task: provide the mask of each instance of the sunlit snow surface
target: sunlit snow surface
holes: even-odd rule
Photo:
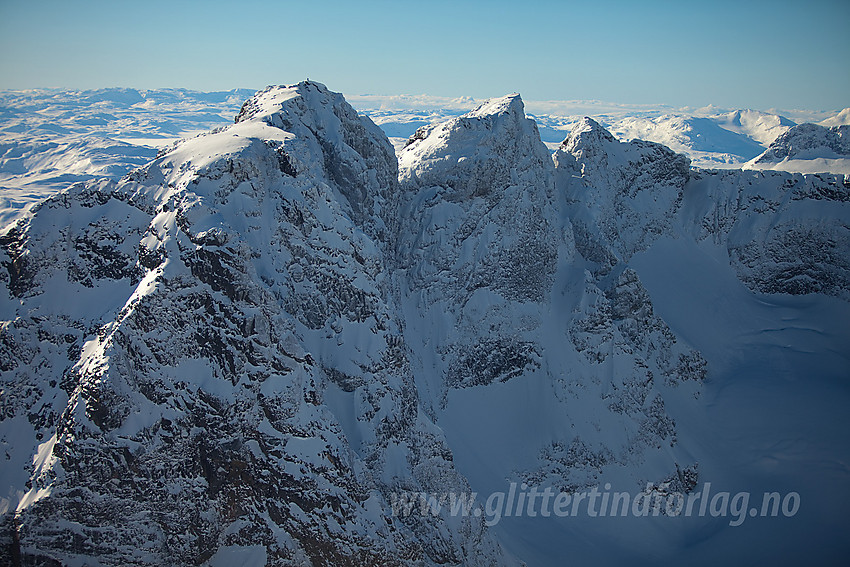
[[[840,111],[728,110],[712,106],[697,108],[678,108],[661,105],[638,105],[614,104],[597,101],[525,101],[526,113],[537,122],[542,141],[553,150],[563,141],[573,126],[585,116],[594,118],[621,140],[640,139],[661,143],[690,157],[694,165],[702,167],[738,167],[762,153],[776,138],[798,123],[809,122],[832,126],[850,123],[850,108]],[[368,114],[387,134],[398,150],[417,128],[470,111],[484,101],[465,98],[406,96],[355,95],[346,97],[355,108]],[[807,173],[826,172],[845,173],[838,163],[794,163],[777,169]]]
[[[34,90],[0,92],[0,224],[6,225],[39,200],[75,182],[101,176],[117,179],[156,156],[156,151],[177,139],[228,124],[252,91],[244,88],[221,92],[200,92],[181,89],[140,90],[130,89],[106,89],[91,91]],[[819,122],[828,127],[850,123],[849,109],[837,112],[729,110],[712,107],[679,109],[667,106],[609,104],[597,101],[526,101],[526,111],[538,124],[541,139],[553,150],[583,116],[591,116],[622,140],[641,139],[663,143],[675,151],[687,154],[700,167],[738,167],[760,155],[776,138],[798,122]],[[483,101],[462,97],[349,95],[347,100],[381,127],[399,151],[416,129],[472,110]],[[813,156],[809,159],[788,160],[779,164],[764,164],[754,167],[806,173],[832,172],[850,173],[846,159],[836,160],[829,156]]]
[[[352,289],[377,297],[379,284],[394,288],[410,354],[421,413],[417,427],[446,440],[454,466],[480,495],[506,490],[509,481],[554,477],[541,454],[547,446],[580,435],[593,447],[630,450],[636,421],[608,412],[612,392],[642,364],[656,373],[665,369],[632,343],[602,342],[597,351],[612,356],[597,364],[569,343],[575,324],[601,311],[622,278],[627,291],[646,289],[654,339],[673,335],[676,355],[695,348],[709,364],[705,383],[655,386],[675,424],[677,444],[637,447],[633,462],[609,464],[598,474],[581,470],[569,480],[580,488],[596,482],[635,492],[639,481],[658,481],[675,464],[699,463],[700,480],[725,491],[800,493],[802,506],[794,518],[755,518],[730,528],[728,518],[505,518],[490,531],[504,548],[532,566],[574,564],[774,564],[835,563],[850,551],[843,539],[850,496],[850,325],[850,306],[842,278],[824,293],[768,293],[772,264],[801,260],[806,248],[731,258],[752,241],[769,244],[773,234],[810,227],[810,238],[834,243],[839,259],[850,255],[840,222],[848,223],[848,201],[826,203],[816,190],[838,182],[769,172],[688,174],[687,161],[654,144],[621,144],[583,114],[591,114],[621,140],[647,138],[688,154],[694,165],[738,165],[759,155],[795,123],[769,112],[604,106],[600,103],[525,103],[538,125],[524,121],[522,100],[505,96],[460,119],[480,102],[467,99],[349,97],[397,142],[405,200],[398,272],[383,277],[349,270],[352,249],[371,259],[379,254],[340,196],[329,189],[311,210],[326,228],[313,234],[316,250],[333,251],[333,280],[351,276]],[[226,157],[266,155],[260,140],[284,144],[306,188],[319,157],[299,164],[299,156],[321,156],[318,144],[302,148],[293,130],[251,122],[172,147],[175,138],[231,123],[248,93],[110,90],[81,93],[3,93],[0,129],[0,220],[5,225],[43,198],[77,181],[102,177],[118,179],[169,147],[157,166],[170,174],[145,188],[158,203],[190,185],[198,170],[230,176],[221,165]],[[94,289],[47,281],[29,316],[54,315],[97,322],[115,319],[118,310],[144,296],[163,274],[152,271],[133,288],[123,278]],[[255,249],[260,278],[282,257],[265,248],[275,214],[271,198],[259,206],[245,186],[218,209],[186,208],[196,241],[215,242],[222,217]],[[292,352],[308,351],[327,367],[359,374],[356,363],[376,358],[378,339],[359,322],[305,332]],[[35,444],[8,422],[1,490],[17,486],[3,504],[25,507],[51,495],[48,488],[24,491],[28,471],[49,468],[55,436]],[[467,351],[494,337],[518,344],[525,364],[484,384],[466,383],[464,374],[452,375],[452,363],[468,361]],[[356,460],[375,432],[357,416],[357,394],[328,383],[321,412]],[[265,563],[264,546],[221,546],[208,564]],[[381,482],[407,475],[407,448],[402,443],[384,448]],[[140,242],[156,249],[162,234],[179,232],[175,211],[161,210]],[[131,434],[165,415],[137,414],[125,421],[121,433]],[[147,228],[149,218],[114,204],[119,223]],[[508,261],[533,275],[516,286],[498,272]],[[616,201],[612,197],[633,170],[641,190]],[[310,437],[293,440],[288,449],[303,456],[321,451]],[[226,396],[237,386],[211,378],[195,387]],[[82,358],[105,359],[94,338],[84,344]],[[259,101],[258,113],[272,114],[278,101],[273,92]],[[571,138],[555,156],[556,170],[542,141],[556,146],[573,131]],[[794,120],[843,121],[842,115],[793,115]],[[73,208],[74,222],[84,228],[90,220],[87,208]],[[480,177],[494,180],[501,201],[475,182]],[[219,186],[206,181],[192,190],[199,200]],[[15,318],[17,303],[4,302],[3,321]],[[593,261],[582,229],[602,252]],[[654,166],[670,169],[654,179]],[[406,149],[408,137],[425,126]]]
[[[206,93],[176,89],[141,91],[130,89],[103,89],[95,91],[75,91],[45,90],[0,92],[0,220],[0,224],[7,224],[39,200],[76,182],[98,177],[118,178],[153,159],[160,148],[182,137],[197,134],[231,122],[240,105],[254,92],[247,89]]]

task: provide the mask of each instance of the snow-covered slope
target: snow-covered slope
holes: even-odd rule
[[[758,155],[777,137],[796,124],[792,121],[779,115],[752,110],[741,110],[718,112],[713,108],[692,111],[640,116],[598,117],[600,121],[618,138],[625,141],[639,139],[663,144],[677,152],[686,154],[694,164],[703,167],[729,167],[736,166]]]
[[[744,135],[764,146],[769,145],[779,136],[795,125],[793,121],[783,116],[749,109],[709,115],[709,118],[724,129]]]
[[[834,424],[847,424],[842,408],[850,401],[850,333],[845,322],[850,315],[848,288],[850,281],[850,189],[842,176],[686,169],[682,156],[644,142],[621,143],[592,121],[584,120],[555,154],[557,188],[567,199],[567,216],[589,244],[579,249],[583,258],[633,271],[647,293],[647,301],[676,338],[698,350],[707,365],[701,400],[684,402],[667,393],[664,406],[675,419],[678,442],[698,464],[699,479],[748,491],[755,498],[780,487],[797,491],[810,507],[787,523],[750,524],[736,528],[705,520],[660,523],[657,534],[630,528],[625,522],[606,524],[624,545],[623,557],[651,564],[684,562],[690,564],[811,561],[838,565],[847,549],[840,534],[841,512],[834,499],[850,497],[847,470],[840,464],[850,457],[847,433]],[[603,554],[588,550],[587,560],[621,563],[615,549]],[[642,329],[637,336],[652,336]]]
[[[814,173],[829,172],[850,175],[850,125],[840,125],[828,127],[815,124],[805,123],[794,127],[779,137],[760,155],[748,162],[744,167],[750,169],[767,169],[805,173]]]
[[[764,146],[743,132],[730,130],[710,118],[678,115],[664,115],[653,119],[639,118],[625,118],[610,125],[611,132],[623,140],[641,139],[663,144],[678,152],[687,153],[702,166],[736,164],[747,160],[763,151]]]
[[[850,107],[844,109],[838,113],[836,115],[823,120],[818,123],[819,125],[829,127],[837,126],[846,125],[850,124]]]
[[[104,177],[117,179],[154,158],[159,148],[183,136],[195,134],[230,122],[241,104],[252,92],[244,89],[217,93],[203,93],[178,89],[139,91],[132,89],[102,89],[94,91],[70,91],[48,90],[0,92],[0,191],[0,225],[4,226],[22,215],[30,206],[78,181]]]
[[[539,138],[535,124],[524,117],[522,101],[515,95],[492,101],[463,116],[416,133],[400,155],[400,178],[406,199],[399,245],[400,271],[396,276],[406,323],[405,336],[415,355],[411,360],[422,400],[429,400],[435,420],[446,433],[460,469],[481,494],[504,490],[509,481],[557,491],[580,490],[609,481],[637,487],[641,478],[660,483],[680,470],[697,471],[688,449],[679,445],[675,418],[666,411],[667,399],[692,399],[699,394],[705,370],[701,356],[677,338],[654,313],[650,299],[635,272],[614,258],[616,253],[581,225],[573,225],[565,196],[556,190],[555,168]],[[532,564],[556,564],[564,549],[549,537],[574,531],[569,519],[551,518],[544,533],[533,518],[503,518],[497,531],[507,545]],[[687,160],[667,151],[686,174]],[[599,129],[583,133],[589,137],[611,135]],[[576,530],[589,537],[587,525]],[[625,552],[618,546],[613,556]]]
[[[504,490],[509,482],[554,490],[609,485],[643,489],[676,479],[685,491],[702,481],[747,485],[735,470],[737,455],[756,450],[765,459],[842,459],[846,436],[833,436],[817,406],[834,397],[849,399],[834,388],[847,377],[849,340],[841,320],[847,314],[848,264],[848,191],[840,177],[691,170],[687,158],[651,141],[621,142],[589,118],[576,125],[554,157],[554,171],[537,157],[542,151],[533,126],[523,118],[518,98],[497,99],[466,115],[417,132],[400,154],[400,178],[407,197],[399,254],[402,270],[396,275],[418,387],[455,452],[457,465],[481,493]],[[704,519],[677,523],[584,521],[504,517],[495,530],[506,546],[534,565],[556,565],[564,556],[563,536],[568,538],[571,557],[603,564],[683,560],[694,563],[705,551],[689,543],[708,530],[728,551],[705,555],[721,562],[769,543],[776,534],[756,528],[735,532]],[[727,399],[715,407],[719,384],[725,388],[736,372],[747,378],[755,375],[740,358],[786,348],[790,341],[823,356],[816,372],[818,381],[794,425],[831,440],[800,456],[783,453],[770,433],[739,432],[726,453],[708,440],[716,419],[735,419]],[[707,330],[686,315],[713,308],[691,292],[694,277],[713,282],[712,302],[734,301],[742,319]],[[806,377],[807,356],[784,355],[790,366],[778,371],[794,382]],[[777,408],[765,406],[750,389],[743,409],[771,421]],[[826,474],[829,465],[817,465],[782,481],[811,483]],[[806,518],[834,548],[838,537],[828,518]],[[682,289],[659,282],[658,272],[682,268]],[[752,487],[767,488],[775,478],[744,466]],[[786,546],[768,557],[803,556],[803,547]],[[719,338],[737,333],[754,333],[731,348]],[[814,344],[805,334],[808,326],[818,329],[824,342]],[[799,396],[793,388],[773,386],[784,395]],[[824,500],[807,490],[806,497],[824,507]],[[677,323],[673,327],[658,315],[661,311]],[[806,299],[776,301],[776,295]]]
[[[850,498],[848,421],[850,350],[850,190],[841,176],[695,169],[689,158],[653,141],[620,141],[593,118],[580,118],[552,156],[518,94],[501,97],[417,130],[395,153],[383,131],[323,85],[307,82],[259,91],[240,107],[235,123],[163,148],[156,159],[125,175],[85,180],[32,207],[0,236],[0,447],[7,464],[0,470],[1,560],[74,564],[495,565],[622,564],[836,563],[847,554],[841,504]],[[797,493],[803,504],[796,516],[772,518],[707,514],[546,515],[487,508],[492,496],[513,492],[586,495],[593,491],[622,491],[652,499],[704,490],[707,482],[718,492],[749,491],[757,508],[763,492]],[[722,118],[743,137],[785,126],[753,114]],[[418,503],[419,495],[470,498],[466,514]],[[150,104],[150,96],[111,90],[102,95],[131,106]],[[414,495],[413,507],[398,506],[400,495]]]
[[[122,180],[81,183],[39,205],[4,236],[3,410],[2,441],[6,456],[3,478],[22,556],[28,561],[104,564],[219,564],[229,557],[253,558],[251,564],[512,564],[486,533],[482,518],[416,515],[402,519],[392,514],[390,496],[394,490],[467,490],[466,481],[456,471],[442,433],[420,408],[397,313],[387,304],[385,255],[380,239],[391,196],[398,192],[396,158],[381,130],[320,84],[308,82],[261,91],[245,103],[235,125],[184,142]]]

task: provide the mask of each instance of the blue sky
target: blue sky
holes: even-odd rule
[[[764,1],[535,1],[332,1],[227,2],[215,0],[200,1],[0,0],[0,90],[45,87],[88,88],[119,86],[142,88],[175,87],[216,90],[295,82],[307,77],[326,83],[331,89],[352,94],[426,94],[483,98],[518,91],[528,100],[594,99],[613,102],[770,109],[839,109],[850,105],[850,0]]]

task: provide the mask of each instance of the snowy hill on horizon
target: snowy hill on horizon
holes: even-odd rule
[[[819,124],[804,123],[789,129],[772,142],[765,151],[745,164],[744,169],[774,170],[807,173],[818,173],[826,171],[844,174],[850,176],[850,125],[846,124],[828,126]],[[824,121],[830,124],[842,121],[849,115],[847,111],[843,111],[833,120]]]

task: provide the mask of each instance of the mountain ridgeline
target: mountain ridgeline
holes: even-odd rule
[[[753,296],[822,297],[841,305],[850,300],[850,186],[842,176],[691,168],[687,158],[651,141],[620,142],[591,118],[580,122],[553,155],[546,149],[518,94],[494,99],[465,115],[417,130],[397,157],[383,132],[336,93],[310,81],[260,91],[246,101],[233,124],[175,144],[121,180],[98,179],[79,183],[42,202],[0,235],[0,456],[3,460],[0,563],[36,565],[221,565],[233,558],[255,565],[504,565],[555,563],[564,539],[587,540],[564,523],[529,555],[529,517],[492,528],[482,514],[454,514],[448,509],[401,515],[392,506],[399,493],[490,493],[512,482],[574,492],[612,481],[629,490],[692,489],[718,457],[704,448],[702,431],[681,420],[706,405],[703,395],[714,369],[698,338],[665,320],[646,284],[652,251],[680,243],[706,251]],[[664,538],[655,531],[612,541],[612,557],[636,543],[650,547]]]

